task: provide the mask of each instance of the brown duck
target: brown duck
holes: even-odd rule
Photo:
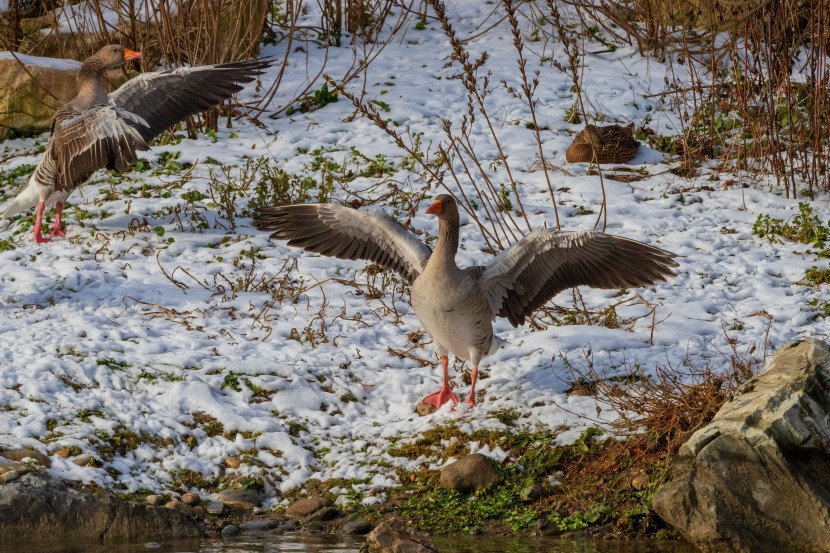
[[[566,159],[569,163],[586,162],[595,162],[601,164],[626,162],[633,158],[641,144],[634,138],[634,123],[624,127],[617,125],[611,125],[600,127],[589,124],[575,138],[566,152]]]
[[[470,391],[465,403],[475,405],[475,387],[480,363],[498,347],[491,322],[497,317],[504,317],[514,326],[519,326],[537,309],[562,290],[581,285],[610,289],[646,286],[673,276],[674,254],[631,239],[592,231],[563,232],[549,229],[534,230],[482,266],[458,268],[455,258],[459,243],[459,214],[455,198],[442,193],[425,212],[439,218],[438,239],[434,251],[385,213],[367,213],[334,204],[309,204],[261,208],[253,221],[258,229],[272,231],[271,239],[288,240],[288,245],[343,259],[366,259],[397,272],[411,283],[411,303],[416,316],[432,339],[441,361],[443,376],[442,388],[421,400],[438,408],[446,402],[459,402],[450,385],[448,374],[448,353],[470,361],[472,367]]]
[[[268,66],[268,61],[252,60],[144,73],[128,81],[114,92],[108,94],[103,78],[106,71],[140,58],[141,54],[119,45],[108,45],[83,62],[77,76],[78,90],[76,97],[56,111],[51,124],[51,134],[43,157],[29,179],[27,186],[4,211],[3,218],[37,206],[33,240],[39,243],[49,242],[42,234],[43,211],[47,204],[56,203],[55,222],[49,233],[53,236],[66,236],[61,226],[61,217],[64,201],[76,187],[81,185],[96,171],[103,168],[124,171],[137,160],[136,151],[148,149],[148,142],[178,121],[217,105],[242,89],[241,83],[250,82]]]

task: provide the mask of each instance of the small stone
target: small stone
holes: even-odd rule
[[[240,459],[236,457],[232,456],[225,458],[225,464],[228,468],[235,469],[240,467],[242,463]]]
[[[368,533],[372,530],[373,526],[371,522],[363,520],[359,520],[357,521],[352,521],[348,522],[341,527],[341,532],[347,534],[359,535],[363,535]]]
[[[160,495],[153,494],[145,497],[145,503],[151,506],[159,506],[164,502],[164,498]]]
[[[313,521],[304,527],[304,530],[308,533],[314,534],[321,533],[325,530],[323,523],[319,521]]]
[[[196,505],[198,506],[192,507],[192,514],[196,516],[202,516],[206,514],[206,510],[204,506],[200,505]]]
[[[0,483],[6,483],[14,481],[24,475],[29,473],[33,470],[30,466],[12,461],[2,461],[0,464]]]
[[[228,525],[223,528],[220,535],[224,538],[235,536],[240,533],[240,528],[234,525]]]
[[[192,507],[185,504],[177,500],[171,500],[163,506],[166,508],[176,510],[190,515],[194,514]]]
[[[370,553],[391,552],[426,553],[438,553],[436,549],[425,536],[396,517],[379,524],[367,537],[366,548]]]
[[[214,515],[220,515],[225,511],[225,506],[223,502],[219,501],[210,501],[207,506],[207,513]]]
[[[543,488],[538,485],[532,485],[523,490],[521,498],[524,501],[529,502],[533,502],[537,501],[543,497]]]
[[[201,499],[199,495],[195,493],[191,492],[187,492],[178,499],[183,503],[189,506],[194,507],[200,503]]]
[[[61,448],[63,449],[56,450],[53,454],[63,458],[68,458],[70,457],[72,452],[71,448]]]
[[[0,451],[0,456],[10,460],[19,462],[26,458],[31,458],[39,464],[47,468],[51,468],[51,461],[49,457],[40,452],[29,449],[16,449]]]
[[[167,447],[172,446],[176,443],[175,442],[173,438],[169,436],[162,438],[162,445],[166,446]]]
[[[647,478],[645,474],[636,474],[631,479],[630,484],[633,489],[638,491],[642,490],[645,486],[647,482]]]
[[[227,506],[251,509],[258,507],[262,500],[260,496],[256,491],[247,489],[232,488],[220,491],[217,495],[219,501],[223,501]]]
[[[285,523],[278,525],[275,529],[275,531],[280,532],[294,532],[298,529],[296,525],[289,523]]]
[[[438,410],[432,405],[426,403],[418,402],[415,407],[416,413],[420,416],[426,416],[436,412]]]
[[[500,482],[501,476],[492,465],[487,457],[477,452],[466,456],[442,468],[440,475],[440,485],[447,489],[453,489],[465,494],[480,491],[491,485]]]
[[[301,524],[304,526],[314,521],[329,521],[338,517],[340,513],[337,509],[329,507],[325,507],[314,512],[303,518]]]
[[[147,542],[144,544],[144,548],[151,549],[156,549],[161,548],[161,544],[157,542]]]
[[[258,532],[270,530],[276,528],[277,526],[276,522],[272,520],[256,520],[252,521],[247,521],[241,524],[241,528],[244,530],[254,532]]]
[[[96,460],[94,456],[90,454],[84,454],[74,457],[72,460],[73,463],[79,466],[85,467],[88,466],[96,466]]]
[[[314,496],[298,500],[286,510],[285,515],[292,518],[303,518],[321,509],[325,506],[325,502],[323,498],[318,496]]]

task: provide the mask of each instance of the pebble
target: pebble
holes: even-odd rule
[[[304,526],[315,521],[329,521],[338,517],[340,513],[337,509],[330,507],[325,507],[314,512],[303,518],[301,524]]]
[[[259,506],[261,499],[260,495],[256,491],[248,489],[230,488],[222,491],[217,494],[218,500],[222,501],[227,505],[231,507],[238,507],[248,509],[253,509]]]
[[[342,533],[361,535],[369,533],[373,529],[373,525],[368,521],[360,520],[352,521],[345,523],[341,529]]]
[[[240,533],[240,527],[233,525],[227,525],[222,529],[221,534],[223,538],[235,536]]]
[[[312,534],[322,533],[325,529],[324,525],[319,521],[313,521],[304,527],[305,531]]]
[[[157,549],[161,547],[161,544],[157,542],[147,542],[144,544],[144,548],[151,549]]]
[[[193,508],[177,500],[172,500],[164,505],[165,508],[177,510],[186,514],[190,514],[190,515],[194,514]]]
[[[285,513],[287,517],[298,518],[303,518],[321,509],[325,506],[325,502],[322,497],[314,496],[299,500],[289,506]]]
[[[0,464],[0,483],[5,483],[13,481],[28,473],[32,472],[33,469],[27,465],[11,461],[2,461]]]
[[[538,485],[533,485],[523,490],[521,499],[524,501],[537,501],[542,498],[544,491],[542,487]]]
[[[256,520],[252,521],[247,521],[241,524],[241,528],[244,530],[254,532],[271,530],[277,527],[276,521],[271,520]]]
[[[145,503],[151,506],[159,506],[164,502],[164,498],[160,495],[153,494],[145,497]]]
[[[189,506],[194,507],[200,503],[201,499],[199,495],[195,493],[191,492],[187,492],[180,497],[180,501],[185,504]]]
[[[26,458],[31,458],[39,464],[47,468],[51,468],[51,461],[49,457],[40,452],[29,449],[24,449],[16,449],[0,451],[0,456],[10,460],[19,462]]]
[[[230,468],[234,469],[239,468],[240,465],[241,467],[241,461],[238,457],[230,456],[225,459],[225,465]]]
[[[429,415],[436,412],[436,409],[433,405],[419,402],[415,407],[416,413],[420,416],[424,416]]]
[[[278,525],[275,530],[278,532],[294,532],[298,529],[296,525],[289,523],[285,523]]]
[[[89,454],[82,454],[73,458],[72,461],[75,464],[82,467],[89,466],[96,466],[96,461],[93,455]]]
[[[210,501],[207,506],[207,513],[214,515],[220,515],[225,511],[225,506],[223,502],[219,501]]]
[[[63,458],[68,458],[71,456],[72,450],[69,448],[61,448],[63,449],[56,450],[53,454]]]

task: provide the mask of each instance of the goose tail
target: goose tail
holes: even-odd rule
[[[29,183],[7,207],[0,216],[0,219],[6,219],[14,215],[28,210],[37,205],[40,197],[40,187],[35,183],[33,179],[30,179]]]

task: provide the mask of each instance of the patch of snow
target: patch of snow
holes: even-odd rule
[[[81,66],[81,62],[74,60],[55,58],[34,56],[6,51],[0,51],[0,60],[5,60],[18,61],[24,64],[62,71],[77,71]]]

